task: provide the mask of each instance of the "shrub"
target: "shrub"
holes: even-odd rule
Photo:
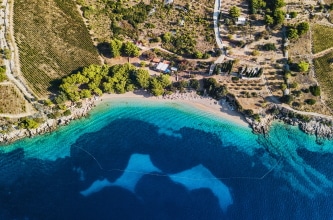
[[[290,12],[289,16],[290,14],[290,18],[296,18],[297,16],[297,12],[293,11],[291,12]]]
[[[316,100],[312,99],[308,99],[304,101],[306,102],[304,103],[306,103],[310,105],[314,105],[316,102]]]
[[[298,24],[296,28],[297,28],[298,34],[298,35],[302,35],[306,33],[309,29],[310,28],[309,23],[305,22],[302,22]]]
[[[232,6],[229,11],[229,15],[233,18],[238,18],[239,17],[241,12],[240,8],[239,8],[236,6]]]
[[[284,103],[289,104],[293,101],[293,97],[290,95],[285,95],[281,97],[280,100],[280,101]]]
[[[320,96],[321,92],[320,87],[316,85],[312,86],[310,86],[309,89],[312,95],[316,96]]]
[[[247,109],[242,112],[245,114],[251,116],[253,115],[253,110],[251,109]]]
[[[259,114],[255,114],[252,116],[255,121],[260,121],[260,117]]]
[[[257,50],[253,50],[252,52],[252,56],[257,56],[261,53]]]
[[[263,49],[267,51],[276,50],[276,47],[274,43],[268,43],[264,45],[263,48]]]
[[[298,87],[298,83],[296,82],[294,82],[290,84],[290,88],[297,88]]]
[[[198,80],[196,79],[191,79],[189,82],[189,86],[194,89],[197,90],[200,88],[200,85]]]
[[[306,61],[301,61],[298,65],[298,69],[300,72],[304,72],[308,71],[309,67],[309,63],[305,62]]]
[[[239,77],[232,77],[232,81],[239,81]]]
[[[38,127],[39,125],[39,123],[34,119],[29,118],[25,118],[20,122],[19,127],[27,129],[34,129]]]
[[[68,109],[65,111],[64,111],[63,115],[66,116],[67,116],[71,115],[71,111]]]

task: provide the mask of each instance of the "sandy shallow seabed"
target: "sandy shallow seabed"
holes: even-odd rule
[[[249,125],[242,114],[239,113],[235,110],[224,100],[217,101],[209,97],[203,97],[198,95],[194,92],[180,93],[176,93],[162,97],[155,97],[144,91],[140,91],[138,92],[128,92],[124,94],[105,94],[98,98],[99,99],[95,102],[97,105],[101,103],[114,100],[125,99],[128,101],[131,99],[138,100],[145,100],[161,102],[168,103],[166,102],[172,103],[176,103],[188,105],[198,109],[204,111],[208,112],[244,127],[249,127]]]

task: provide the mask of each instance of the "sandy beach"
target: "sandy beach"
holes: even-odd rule
[[[222,99],[219,102],[209,97],[203,97],[196,94],[196,92],[176,93],[168,95],[161,97],[156,97],[151,95],[147,92],[143,91],[137,91],[133,92],[128,92],[124,94],[105,94],[98,99],[95,103],[97,104],[118,99],[126,99],[147,100],[161,102],[169,102],[174,103],[185,104],[191,106],[200,110],[208,112],[232,122],[239,124],[237,125],[248,127],[249,125],[242,114],[233,109],[229,104]]]

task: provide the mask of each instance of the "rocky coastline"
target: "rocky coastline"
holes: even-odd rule
[[[67,116],[63,116],[55,119],[48,119],[44,122],[39,125],[37,129],[22,129],[17,126],[13,125],[11,127],[11,131],[7,133],[0,134],[0,144],[8,144],[20,139],[28,137],[32,137],[43,134],[51,132],[55,130],[59,127],[69,124],[73,120],[78,119],[84,117],[88,115],[90,111],[95,105],[96,98],[90,98],[92,99],[87,99],[82,102],[82,106],[79,107],[73,104],[68,108],[71,112],[71,114]]]
[[[268,134],[270,128],[273,121],[280,121],[290,125],[297,126],[304,132],[311,135],[315,135],[319,139],[323,138],[326,139],[333,139],[333,119],[324,118],[319,116],[308,116],[302,115],[296,112],[286,108],[278,105],[273,104],[268,106],[265,114],[261,117],[259,121],[257,121],[250,117],[246,117],[246,119],[252,128],[255,133]]]

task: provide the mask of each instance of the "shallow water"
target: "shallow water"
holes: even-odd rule
[[[298,128],[277,123],[272,128],[268,137],[253,134],[250,128],[244,127],[202,111],[175,103],[159,103],[128,100],[124,101],[118,100],[100,105],[94,110],[89,118],[79,120],[50,134],[23,140],[2,148],[0,155],[1,172],[0,181],[0,219],[332,219],[333,213],[333,180],[333,170],[331,164],[333,157],[333,141],[325,141],[320,145],[316,144],[315,137],[304,134]]]

